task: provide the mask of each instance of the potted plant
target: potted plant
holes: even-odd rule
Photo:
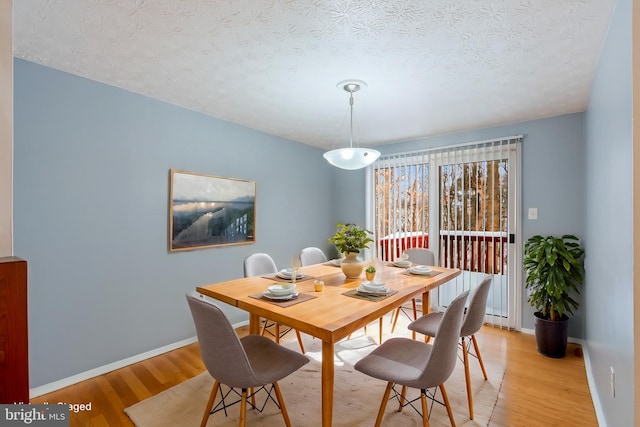
[[[573,310],[578,308],[579,304],[573,299],[572,294],[579,294],[584,278],[582,261],[584,253],[577,237],[572,235],[564,235],[560,237],[535,235],[525,242],[523,262],[526,274],[525,286],[529,293],[528,302],[536,309],[535,316],[535,332],[538,350],[543,355],[556,358],[564,357],[566,353],[567,335],[569,315],[573,315]]]
[[[369,243],[373,242],[373,239],[369,237],[371,232],[354,224],[348,224],[338,223],[336,233],[328,240],[334,243],[339,251],[345,255],[345,259],[342,261],[341,266],[343,273],[349,278],[356,278],[361,275],[363,268],[361,263],[357,258],[360,251],[367,248]]]
[[[372,264],[365,269],[365,275],[367,280],[371,282],[372,281],[374,280],[376,269]]]

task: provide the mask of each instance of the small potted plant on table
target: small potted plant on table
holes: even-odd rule
[[[367,280],[371,282],[374,280],[376,269],[372,264],[365,269],[365,275]]]

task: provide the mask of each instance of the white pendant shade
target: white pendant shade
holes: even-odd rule
[[[380,152],[372,149],[364,148],[357,148],[344,148],[332,150],[324,153],[324,158],[331,164],[336,167],[349,170],[361,169],[373,163],[380,156]]]
[[[361,89],[361,85],[367,86],[365,82],[353,80],[355,81],[345,81],[337,84],[339,86],[344,84],[343,89],[350,93],[349,106],[350,104],[350,146],[347,148],[335,149],[324,153],[324,158],[332,165],[339,168],[349,170],[354,170],[363,168],[371,164],[377,160],[380,155],[379,151],[367,148],[353,147],[353,93]]]

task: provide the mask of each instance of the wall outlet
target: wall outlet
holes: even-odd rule
[[[612,398],[615,398],[615,372],[613,367],[610,367],[610,376],[611,390]]]

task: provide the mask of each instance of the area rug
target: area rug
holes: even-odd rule
[[[377,346],[372,336],[378,336],[370,330],[370,335],[362,335],[336,344],[333,426],[370,426],[374,424],[386,383],[369,377],[355,370],[353,364]],[[199,426],[213,383],[211,376],[206,372],[124,410],[137,427]],[[296,372],[279,382],[293,427],[313,427],[321,425],[321,341],[308,336],[304,336],[307,353],[311,361]],[[504,369],[490,360],[484,360],[489,379],[484,381],[477,361],[472,359],[471,372],[474,401],[474,420],[469,420],[463,365],[459,362],[450,378],[445,384],[457,426],[488,426],[504,374]],[[398,412],[397,400],[389,400],[382,425],[398,427],[422,425],[421,416],[409,406]],[[274,403],[269,401],[262,412],[250,408],[247,413],[247,426],[271,426],[285,425],[281,413]],[[222,411],[212,414],[207,426],[234,426],[238,425],[239,405],[234,405],[227,409],[227,415]],[[435,403],[430,409],[430,426],[437,427],[451,425],[444,406]],[[257,397],[259,408],[264,400],[264,394]],[[297,349],[297,341],[285,344]],[[442,400],[438,391],[436,398]]]

